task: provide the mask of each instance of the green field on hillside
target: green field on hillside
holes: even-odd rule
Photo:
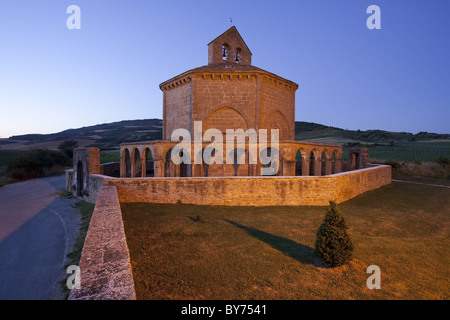
[[[368,146],[369,150],[369,157],[372,159],[411,162],[433,162],[440,156],[444,156],[450,159],[450,141],[448,142],[403,142],[395,143],[391,146],[387,145],[380,145]]]

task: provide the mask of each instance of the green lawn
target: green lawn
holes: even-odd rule
[[[450,241],[449,227],[450,205],[450,189],[403,183],[392,184],[366,193],[339,205],[349,224],[349,232],[355,245],[354,257],[349,265],[333,269],[323,268],[313,252],[316,232],[325,215],[326,207],[221,207],[184,205],[130,204],[122,203],[123,216],[138,299],[448,299],[450,291],[449,285]],[[366,287],[367,269],[372,264],[381,268],[381,290],[370,290]]]

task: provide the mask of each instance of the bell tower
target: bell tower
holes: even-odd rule
[[[208,44],[208,64],[212,64],[233,63],[244,65],[251,65],[251,58],[252,54],[241,36],[234,25],[232,27],[223,33],[215,39]]]

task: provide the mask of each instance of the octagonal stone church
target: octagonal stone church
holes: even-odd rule
[[[343,168],[342,157],[342,146],[334,144],[312,143],[295,141],[295,95],[298,84],[252,65],[252,53],[234,25],[208,44],[208,64],[182,73],[160,84],[160,88],[163,92],[163,140],[121,144],[121,177],[180,177],[261,176],[263,167],[274,167],[273,174],[279,176],[311,175],[316,176],[327,175],[353,169],[363,168],[368,160],[367,154],[355,149],[350,158],[347,168]],[[277,165],[262,163],[249,152],[252,142],[247,138],[244,146],[238,144],[231,152],[224,147],[214,146],[214,152],[221,153],[222,163],[209,164],[202,162],[202,155],[211,143],[212,139],[205,139],[204,134],[213,127],[225,134],[227,129],[255,129],[257,133],[263,129],[267,130],[267,150],[257,150],[271,156],[277,155]],[[172,134],[177,129],[185,129],[194,137],[195,123],[201,121],[200,148],[192,146],[190,150],[186,150],[192,163],[175,164],[171,158],[171,150],[178,142],[172,140]],[[280,143],[274,148],[270,136],[271,129],[278,129]],[[258,144],[262,142],[258,135]]]

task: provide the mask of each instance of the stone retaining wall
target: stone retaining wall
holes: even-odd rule
[[[127,246],[119,201],[118,199],[116,187],[112,186],[102,186],[99,192],[96,204],[85,241],[79,266],[81,278],[81,289],[72,289],[69,298],[71,300],[128,300],[135,299],[135,293],[130,261],[129,251]]]
[[[217,177],[163,178],[132,178],[124,179],[93,175],[90,181],[94,181],[97,187],[91,188],[90,195],[94,199],[95,189],[101,185],[117,187],[119,202],[177,203],[204,205],[262,206],[328,205],[330,200],[340,203],[367,191],[375,189],[387,184],[391,183],[391,166],[379,165],[364,169],[323,176],[259,177]]]

